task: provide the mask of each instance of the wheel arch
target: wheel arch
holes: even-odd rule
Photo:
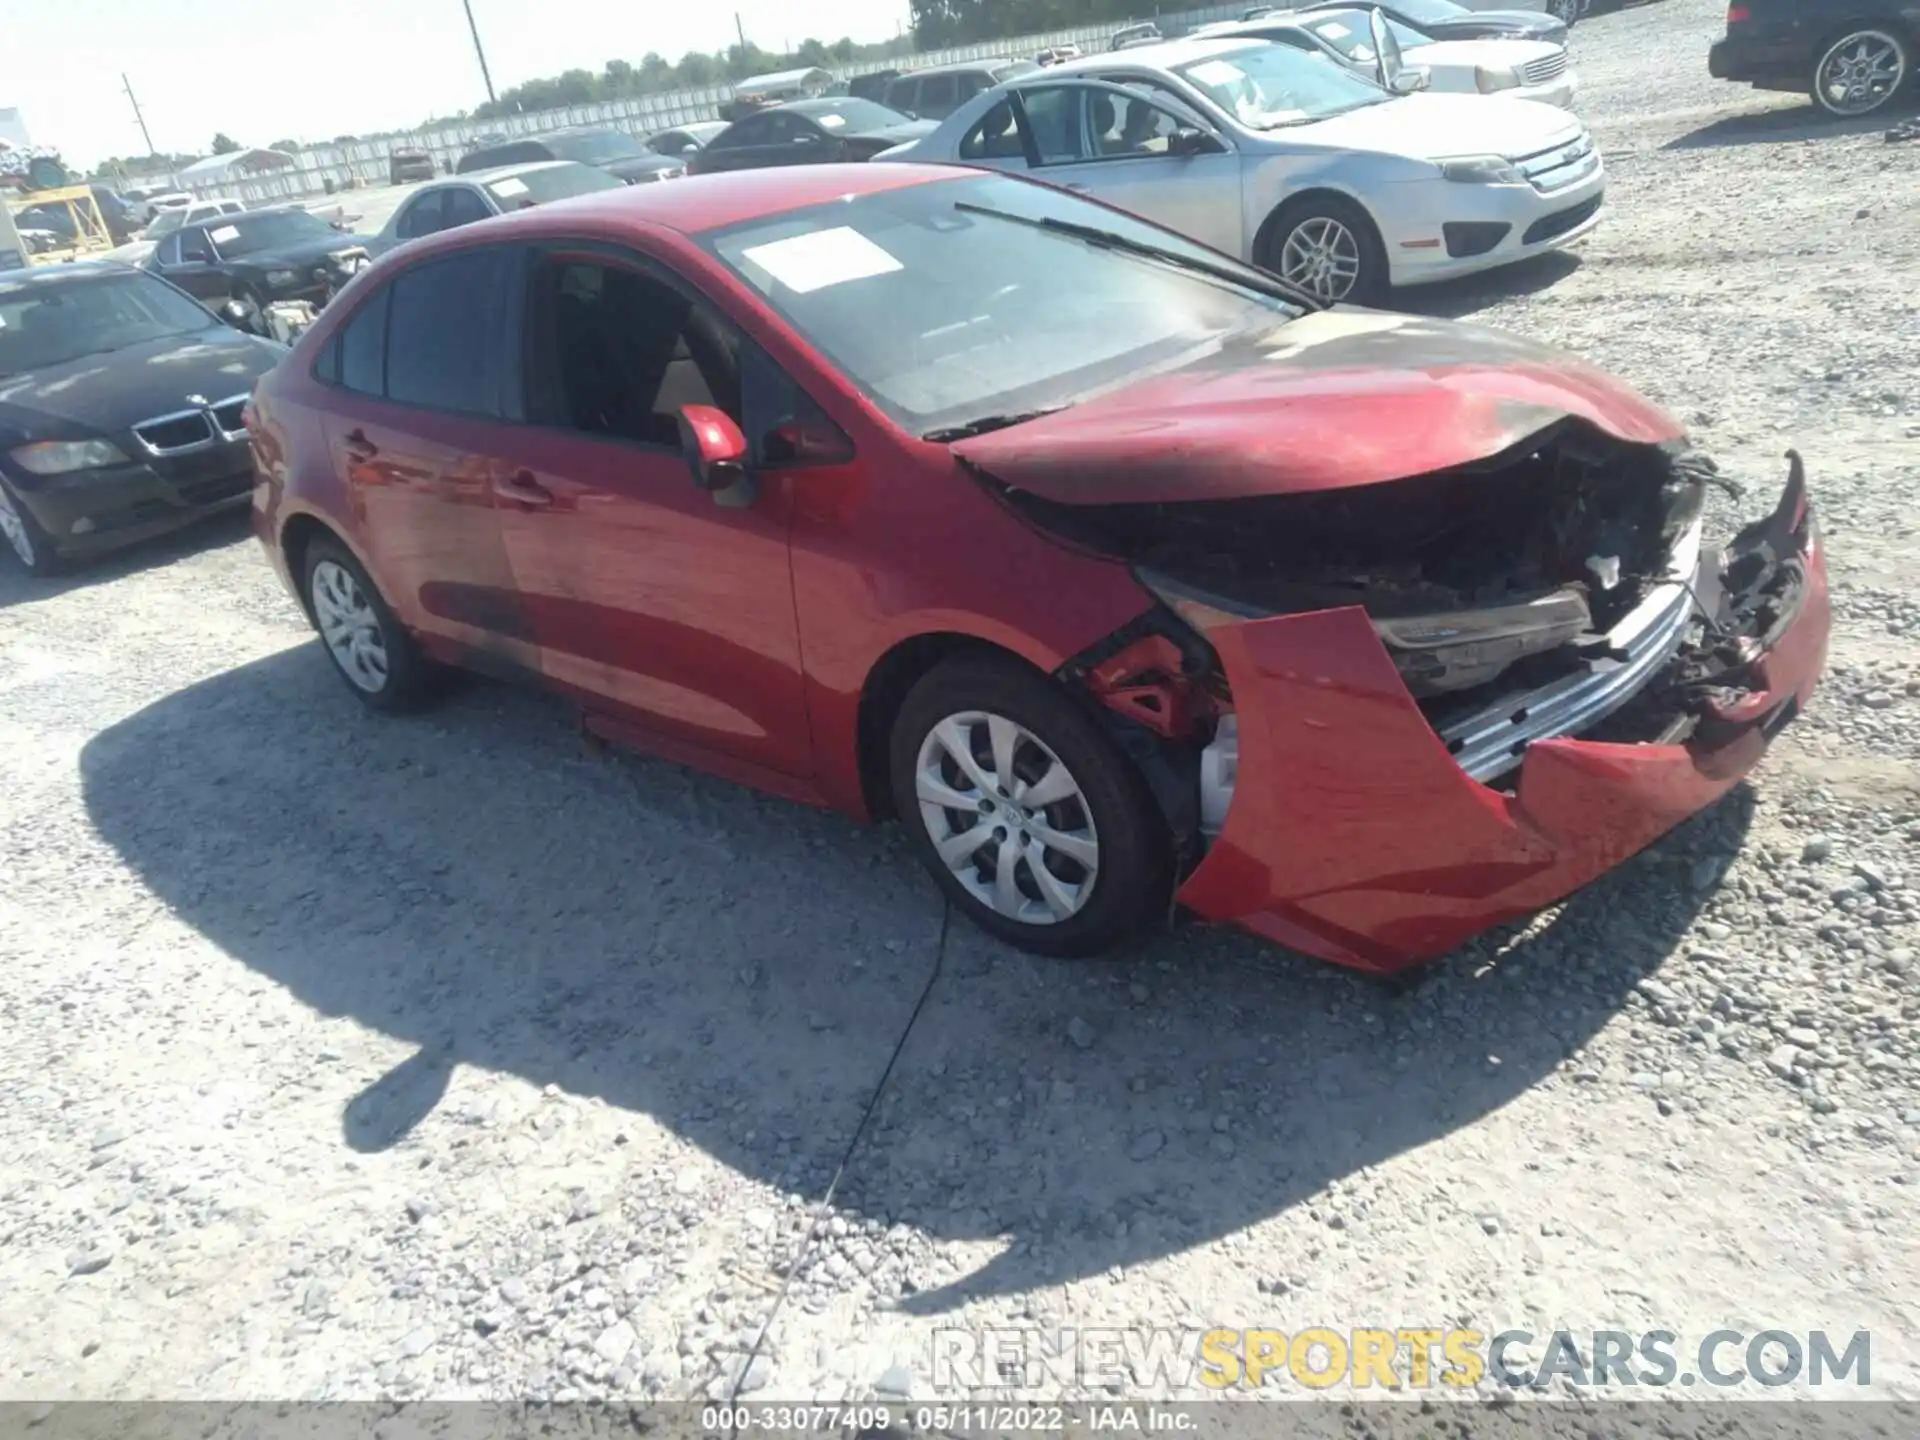
[[[316,539],[325,538],[340,546],[378,583],[376,573],[368,563],[367,558],[342,530],[322,516],[310,511],[302,510],[290,515],[281,526],[278,543],[296,598],[310,622],[314,619],[305,581],[305,564],[308,551]]]
[[[1387,258],[1383,231],[1371,208],[1361,196],[1349,190],[1325,183],[1318,183],[1304,189],[1288,193],[1274,204],[1255,232],[1252,255],[1255,264],[1265,265],[1268,248],[1274,243],[1280,223],[1288,214],[1315,200],[1334,200],[1355,207],[1365,219],[1372,231],[1372,237],[1383,258]]]
[[[890,774],[889,751],[893,724],[908,693],[918,681],[944,661],[962,656],[996,659],[1015,664],[1046,680],[1050,672],[1031,656],[1009,646],[965,631],[938,630],[919,632],[896,641],[869,670],[861,690],[856,719],[856,750],[861,798],[870,819],[881,820],[898,817]]]

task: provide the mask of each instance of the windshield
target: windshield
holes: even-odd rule
[[[227,217],[209,222],[209,236],[223,259],[231,259],[271,250],[323,241],[340,240],[345,243],[344,237],[325,222],[307,212],[285,211]]]
[[[909,123],[908,116],[875,102],[855,97],[812,102],[791,107],[832,132],[858,134]]]
[[[1372,39],[1370,10],[1342,9],[1320,11],[1305,19],[1306,26],[1324,41],[1356,63],[1372,65],[1377,58]],[[1394,38],[1404,50],[1433,43],[1432,37],[1383,13],[1382,17]]]
[[[1321,52],[1304,50],[1289,44],[1264,42],[1175,66],[1175,71],[1206,94],[1227,113],[1251,129],[1272,129],[1319,120],[1393,98],[1388,92]]]
[[[599,164],[642,156],[648,152],[633,138],[622,132],[610,130],[576,135],[547,136],[543,144],[558,158],[589,164]]]
[[[115,350],[165,337],[208,329],[218,323],[206,309],[163,282],[137,271],[79,279],[39,280],[0,286],[0,375],[12,375],[65,363],[85,355]]]
[[[1407,20],[1416,25],[1423,25],[1441,23],[1469,13],[1466,9],[1450,0],[1396,0],[1394,9]]]
[[[184,223],[186,211],[182,208],[160,212],[146,228],[144,237],[151,240],[161,238],[181,228]]]
[[[504,212],[598,191],[621,188],[624,182],[604,171],[576,163],[567,163],[538,168],[486,182],[485,188]]]
[[[849,198],[734,227],[703,239],[710,249],[900,425],[917,435],[963,425],[986,416],[1022,414],[1065,405],[1152,372],[1188,364],[1238,336],[1263,332],[1301,312],[1281,301],[1062,234],[956,208],[963,205],[1104,229],[1218,267],[1235,263],[1190,241],[1058,190],[1003,176],[971,175]]]

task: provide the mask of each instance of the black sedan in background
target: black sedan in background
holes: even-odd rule
[[[683,160],[654,152],[628,133],[614,129],[581,127],[523,139],[506,139],[479,146],[461,157],[454,173],[462,174],[520,164],[562,160],[596,167],[628,185],[677,178],[687,172]]]
[[[1568,41],[1567,21],[1541,10],[1472,10],[1448,0],[1371,0],[1372,5],[1390,18],[1420,30],[1438,40],[1458,40],[1492,38],[1541,40],[1563,45]],[[1326,3],[1301,6],[1301,15],[1317,9],[1350,7],[1352,0],[1330,0]],[[1294,18],[1293,11],[1275,18]]]
[[[847,96],[790,101],[740,118],[707,143],[689,162],[690,173],[702,174],[786,165],[864,161],[891,147],[921,138],[937,127],[935,121],[914,119],[873,101]]]
[[[323,306],[369,258],[361,241],[306,211],[292,207],[215,217],[178,230],[164,238],[142,264],[147,269],[210,305],[231,298],[253,314],[271,302],[297,300]]]
[[[283,346],[230,328],[180,290],[152,275],[107,260],[9,272],[0,279],[0,530],[6,551],[36,574],[54,569],[63,557],[115,548],[179,526],[211,512],[244,505],[251,495],[251,461],[240,414],[256,380],[287,353]]]
[[[1920,43],[1920,0],[1733,0],[1726,13],[1726,34],[1709,51],[1709,73],[1716,78],[1746,83],[1760,89],[1805,92],[1825,113],[1842,119],[1869,115],[1882,110],[1899,95],[1912,92],[1916,45]]]

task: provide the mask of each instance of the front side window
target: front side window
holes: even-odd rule
[[[216,256],[206,230],[196,227],[182,231],[179,239],[181,263],[215,263]]]
[[[837,201],[726,229],[703,242],[901,427],[923,434],[993,416],[1066,405],[1147,373],[1183,366],[1231,345],[1252,345],[1301,311],[1269,296],[1008,218],[1047,219],[1103,230],[1217,267],[1232,262],[1188,240],[1061,191],[1004,176],[975,174]]]
[[[67,362],[88,354],[105,353],[161,338],[207,330],[217,323],[208,311],[167,284],[139,271],[80,279],[40,280],[0,285],[0,378]]]
[[[526,409],[531,422],[608,439],[670,447],[679,445],[678,410],[685,405],[710,405],[741,419],[739,338],[706,306],[650,274],[616,263],[555,257],[538,262],[528,282]]]
[[[1389,93],[1323,52],[1302,50],[1291,44],[1260,42],[1175,66],[1174,72],[1200,90],[1220,109],[1251,129],[1264,130],[1306,124],[1391,99]]]
[[[150,240],[157,240],[178,231],[186,222],[186,212],[184,208],[169,210],[159,213],[146,228],[145,237]]]
[[[397,403],[475,415],[499,414],[498,358],[500,347],[497,300],[503,289],[502,252],[487,249],[464,252],[414,266],[391,281],[386,353],[386,396]]]
[[[952,74],[942,74],[928,77],[922,82],[917,110],[924,118],[940,119],[951,113],[958,103],[959,98],[957,77]]]
[[[1081,136],[1081,89],[1071,86],[1046,86],[1022,90],[1021,101],[1041,164],[1071,163],[1088,157]]]
[[[709,148],[724,149],[749,147],[769,143],[773,135],[771,114],[763,113],[741,119],[715,139]]]
[[[1178,116],[1142,96],[1126,97],[1091,90],[1087,94],[1090,132],[1095,153],[1103,159],[1136,156],[1164,156],[1168,153],[1170,137],[1185,124]]]

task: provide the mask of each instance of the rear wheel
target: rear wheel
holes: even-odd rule
[[[1388,288],[1387,263],[1383,245],[1369,216],[1355,203],[1336,196],[1311,196],[1282,205],[1264,229],[1257,259],[1259,265],[1327,303],[1369,304],[1384,296]]]
[[[417,645],[392,613],[361,566],[337,541],[318,537],[306,547],[304,590],[315,625],[334,666],[356,696],[372,709],[396,713],[416,708],[430,697],[431,671]]]
[[[1864,28],[1843,33],[1822,51],[1816,63],[1811,84],[1811,99],[1828,114],[1842,118],[1865,116],[1879,110],[1897,95],[1907,82],[1910,64],[1907,45],[1888,29]]]
[[[58,569],[59,559],[49,538],[26,507],[9,489],[4,482],[0,482],[0,533],[14,557],[32,575],[47,575]]]
[[[1024,950],[1055,956],[1091,956],[1111,948],[1165,909],[1171,894],[1172,866],[1168,832],[1138,773],[1082,710],[1047,681],[1011,662],[963,658],[943,663],[918,681],[902,705],[891,737],[890,768],[897,809],[919,857],[955,904],[981,927]]]

